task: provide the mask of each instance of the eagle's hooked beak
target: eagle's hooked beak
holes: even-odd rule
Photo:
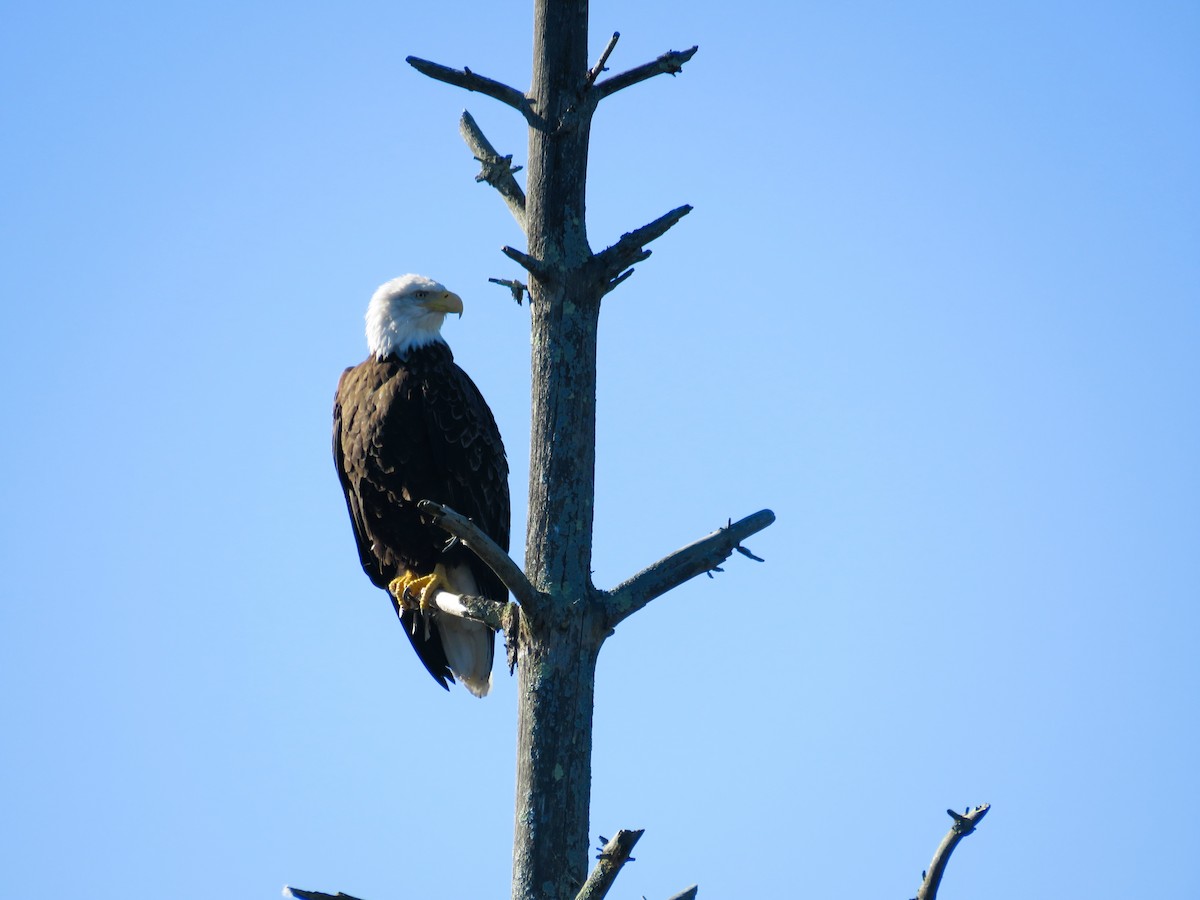
[[[463,304],[460,296],[450,291],[446,291],[432,297],[423,304],[430,311],[446,313],[456,313],[461,317],[463,310]]]

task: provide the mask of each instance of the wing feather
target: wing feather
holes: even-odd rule
[[[484,596],[503,603],[508,594],[501,581],[464,546],[447,547],[448,536],[417,511],[416,503],[426,498],[444,504],[470,518],[507,552],[509,546],[510,514],[507,459],[494,417],[474,382],[454,362],[448,347],[440,342],[410,353],[402,363],[394,357],[368,360],[343,372],[335,399],[333,449],[339,478],[344,492],[362,567],[374,584],[383,589],[404,569],[427,574],[437,564],[469,566]],[[444,688],[453,677],[434,623],[428,629],[421,614],[397,609],[411,642],[428,670]]]

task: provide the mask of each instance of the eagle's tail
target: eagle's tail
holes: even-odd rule
[[[494,633],[489,627],[481,623],[449,615],[443,614],[438,617],[438,627],[447,661],[456,679],[474,695],[478,697],[486,696],[492,685],[492,671],[494,648]]]
[[[486,696],[491,688],[495,637],[492,629],[483,623],[445,613],[437,614],[438,631],[447,662],[456,679],[476,697]],[[479,591],[474,575],[466,565],[444,567],[439,565],[440,574],[459,594],[478,595]],[[443,591],[438,604],[443,604],[455,595]]]

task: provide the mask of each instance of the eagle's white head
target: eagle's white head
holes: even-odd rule
[[[393,279],[380,286],[371,298],[366,315],[366,333],[369,350],[378,360],[393,354],[401,355],[410,350],[441,339],[440,329],[447,313],[463,313],[462,299],[436,281],[419,275],[408,274]]]

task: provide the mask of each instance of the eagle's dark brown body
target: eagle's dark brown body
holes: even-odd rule
[[[363,569],[375,585],[386,590],[391,581],[406,571],[425,576],[439,564],[450,571],[469,569],[482,596],[501,602],[508,597],[502,582],[463,545],[448,545],[448,535],[416,510],[418,501],[428,499],[445,505],[470,518],[506,552],[509,544],[510,516],[507,462],[500,434],[490,410],[474,383],[454,362],[449,346],[439,339],[397,357],[370,358],[342,374],[335,399],[333,449],[339,477],[343,487]],[[406,632],[426,668],[444,688],[453,677],[436,621],[426,622],[427,613],[398,609]]]

